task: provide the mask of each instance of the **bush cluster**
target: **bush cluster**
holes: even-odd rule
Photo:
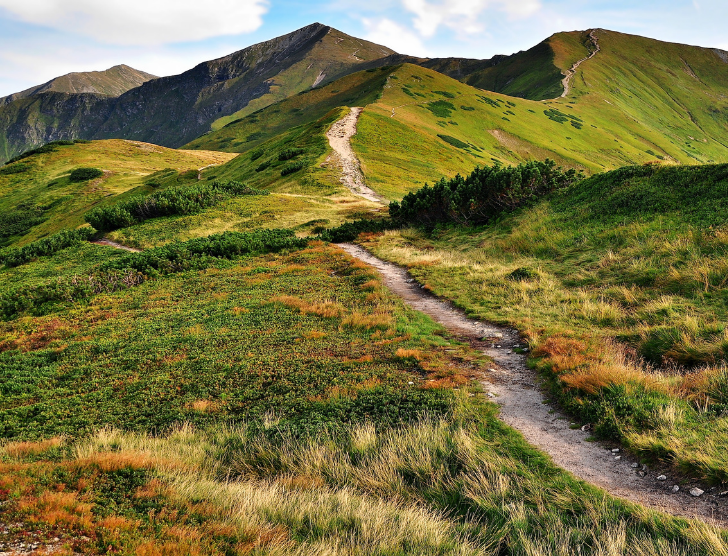
[[[216,181],[186,186],[175,187],[156,192],[147,196],[137,196],[110,206],[96,208],[85,214],[85,220],[100,232],[106,232],[133,225],[154,217],[191,214],[234,196],[245,195],[266,195],[267,191],[257,190],[237,181],[223,182]]]
[[[17,163],[12,165],[0,168],[0,175],[9,175],[21,173],[28,171],[32,167],[31,164],[25,163]]]
[[[296,172],[304,168],[305,164],[305,161],[297,161],[289,164],[285,166],[281,169],[281,176],[285,176]]]
[[[427,185],[423,188],[404,197],[401,203],[393,202],[389,205],[390,216],[402,224],[419,225],[431,228],[440,223],[454,222],[463,225],[477,225],[489,222],[504,212],[511,211],[552,191],[567,187],[584,176],[572,169],[564,171],[548,159],[543,162],[532,161],[513,167],[503,167],[497,164],[491,167],[476,168],[466,179],[459,175],[449,180],[442,179],[431,187]]]
[[[319,235],[319,239],[327,242],[336,243],[350,242],[355,240],[361,233],[375,233],[397,228],[398,224],[390,219],[381,219],[379,220],[359,220],[352,222],[348,222],[341,225],[324,231]]]
[[[48,256],[62,250],[79,244],[90,239],[96,232],[90,228],[82,228],[75,230],[63,230],[53,235],[33,242],[22,247],[10,249],[0,252],[0,263],[8,267],[14,267],[19,266],[41,256]]]
[[[304,153],[304,149],[294,148],[290,148],[282,151],[278,154],[278,161],[286,161],[296,157]]]
[[[32,228],[48,219],[43,214],[43,209],[37,207],[20,206],[0,214],[0,247],[10,242],[10,238],[26,234]]]
[[[106,263],[86,275],[57,280],[44,284],[7,290],[0,297],[0,318],[8,320],[23,313],[42,315],[54,310],[60,305],[85,301],[100,293],[109,293],[134,287],[153,277],[194,269],[206,268],[218,261],[247,255],[252,256],[292,249],[299,249],[307,246],[307,240],[297,238],[292,230],[281,229],[277,230],[259,230],[248,233],[229,232],[183,242],[177,242],[139,253],[133,253]]]
[[[70,175],[69,178],[71,182],[79,182],[86,181],[98,178],[103,176],[103,171],[99,169],[95,168],[86,167],[82,167],[73,170]]]
[[[185,242],[177,242],[138,253],[133,253],[106,263],[100,268],[104,271],[123,270],[134,270],[148,276],[173,273],[196,268],[206,268],[213,259],[232,259],[242,256],[263,254],[277,252],[287,249],[299,249],[307,246],[307,240],[296,237],[294,231],[286,229],[264,229],[246,233],[236,232],[227,232],[206,237],[193,239]]]

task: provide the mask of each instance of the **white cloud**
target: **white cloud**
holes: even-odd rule
[[[414,15],[414,25],[421,35],[428,38],[435,35],[441,25],[466,34],[474,34],[482,31],[483,27],[478,19],[488,10],[493,10],[506,15],[510,18],[517,19],[533,16],[541,9],[541,0],[445,0],[439,3],[431,3],[427,0],[402,0],[404,8]]]
[[[426,57],[430,55],[429,51],[416,34],[393,21],[385,18],[374,20],[363,18],[362,22],[366,30],[366,34],[363,38],[369,41],[386,46],[400,53],[417,56]]]
[[[125,45],[155,45],[178,42],[198,41],[213,37],[251,32],[259,28],[263,22],[262,17],[268,10],[268,0],[21,0],[0,0],[0,6],[21,21],[53,28],[66,32],[88,36],[105,43]]]

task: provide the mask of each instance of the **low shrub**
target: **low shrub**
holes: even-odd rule
[[[279,161],[286,161],[296,157],[306,152],[302,149],[296,148],[290,148],[284,150],[279,153],[278,158]]]
[[[348,222],[337,227],[326,230],[319,235],[320,240],[333,243],[353,242],[361,233],[376,233],[397,228],[398,224],[394,221],[390,219],[380,219],[378,220],[357,220],[353,222]]]
[[[78,182],[87,181],[98,178],[103,176],[103,171],[99,169],[95,168],[86,167],[82,167],[73,170],[70,175],[69,178],[71,182]]]
[[[6,250],[0,253],[0,263],[8,267],[14,267],[19,266],[39,257],[52,255],[62,250],[79,244],[92,238],[96,231],[91,228],[82,228],[75,230],[64,230],[53,235],[33,242],[22,247]]]
[[[505,212],[511,211],[548,193],[569,186],[584,177],[572,169],[565,171],[556,167],[555,162],[548,159],[543,162],[532,161],[516,166],[504,167],[497,164],[491,167],[476,168],[466,179],[459,175],[449,180],[442,179],[433,186],[427,186],[405,196],[400,203],[394,201],[389,205],[390,216],[400,223],[433,228],[436,224],[453,222],[463,225],[476,225],[485,224]]]
[[[85,215],[86,221],[97,230],[101,232],[106,232],[130,226],[152,218],[167,216],[191,214],[234,196],[247,195],[267,195],[266,191],[258,190],[236,181],[225,182],[216,181],[209,183],[199,183],[194,185],[169,188],[146,196],[137,196],[110,206],[95,208]]]
[[[456,110],[455,106],[451,103],[447,101],[441,100],[431,102],[425,105],[425,108],[429,110],[436,116],[440,118],[447,118],[451,117],[452,112]]]
[[[0,175],[10,175],[14,174],[23,173],[29,170],[33,166],[30,164],[24,163],[20,162],[22,163],[17,163],[7,166],[0,168]]]
[[[304,168],[306,162],[302,161],[298,161],[289,164],[285,166],[281,169],[281,176],[285,176],[296,172]]]

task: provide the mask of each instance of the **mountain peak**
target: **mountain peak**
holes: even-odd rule
[[[45,83],[8,96],[0,99],[0,105],[46,92],[53,92],[75,94],[82,93],[95,94],[113,97],[117,97],[130,90],[137,87],[150,80],[158,78],[153,75],[133,68],[124,64],[120,64],[103,71],[73,72],[53,79]]]

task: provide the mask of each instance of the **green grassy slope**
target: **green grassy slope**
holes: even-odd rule
[[[334,106],[366,105],[353,143],[370,186],[388,198],[397,198],[422,184],[495,161],[510,163],[549,157],[561,164],[591,172],[654,161],[693,164],[728,160],[728,106],[724,98],[728,87],[728,66],[714,50],[662,43],[648,39],[600,30],[596,32],[602,50],[577,70],[569,97],[536,102],[482,91],[430,70],[409,64],[389,68],[385,84],[381,69],[355,74],[315,91],[294,97],[192,142],[191,147],[248,152],[283,129],[288,117],[294,125],[312,122]],[[586,33],[563,33],[548,39],[555,65],[566,68],[587,55]],[[541,77],[527,71],[522,79],[535,84]]]
[[[561,81],[563,77],[561,68],[556,66],[554,62],[555,53],[549,39],[526,51],[518,53],[508,57],[495,66],[476,71],[471,73],[461,80],[477,88],[533,100],[544,100],[558,97],[563,91]]]
[[[84,224],[83,215],[89,208],[98,204],[112,202],[119,196],[131,191],[151,191],[152,187],[143,184],[149,175],[168,168],[174,170],[170,174],[189,172],[188,178],[196,182],[198,169],[211,164],[219,164],[230,160],[234,155],[201,151],[178,151],[144,143],[119,140],[57,146],[55,152],[37,154],[10,165],[0,167],[0,209],[6,226],[15,225],[18,233],[6,236],[4,226],[2,244],[25,243],[65,228],[73,228]],[[80,167],[93,167],[104,171],[102,178],[74,183],[69,180],[70,171]]]
[[[255,256],[188,258],[196,266],[170,265],[144,282],[78,299],[57,299],[0,323],[0,519],[10,524],[2,542],[17,542],[32,527],[35,542],[88,554],[121,553],[220,555],[342,552],[413,555],[527,554],[580,553],[588,555],[631,553],[659,556],[666,545],[674,556],[721,554],[728,550],[726,533],[699,522],[669,517],[611,497],[563,472],[497,419],[495,407],[463,376],[489,363],[387,292],[372,269],[356,262],[336,248],[316,242],[304,247]],[[13,269],[0,268],[0,294],[21,298],[39,286],[87,279],[107,264],[130,264],[151,254],[128,254],[87,243]],[[250,198],[249,203],[265,202],[269,197]],[[147,260],[164,260],[164,250]]]

